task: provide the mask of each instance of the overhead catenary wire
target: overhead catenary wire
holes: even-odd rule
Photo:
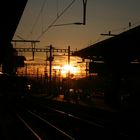
[[[64,8],[60,14],[58,15],[57,13],[57,16],[50,24],[47,28],[43,31],[42,32],[37,38],[37,40],[41,38],[48,30],[52,27],[63,14],[71,7],[76,0],[72,0],[70,4],[65,8]]]
[[[59,0],[57,0],[57,5],[56,3],[57,11],[57,17],[59,14]]]
[[[31,34],[32,34],[38,22],[40,17],[42,14],[47,1],[48,0],[44,0],[41,6],[41,8],[37,17],[31,29]],[[43,19],[42,18],[42,20],[43,20]]]
[[[50,27],[54,26],[52,27],[60,26],[73,25],[86,25],[86,10],[87,0],[83,0],[83,21],[82,22],[78,22],[66,23],[56,24],[54,24]],[[57,17],[59,13],[58,12],[58,0],[57,1]]]

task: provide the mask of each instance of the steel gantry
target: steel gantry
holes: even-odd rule
[[[15,48],[17,51],[18,52],[32,52],[32,60],[34,60],[35,54],[35,52],[42,53],[46,53],[46,62],[49,61],[49,77],[51,82],[52,76],[52,61],[54,60],[54,56],[68,56],[68,65],[70,65],[70,56],[75,52],[70,50],[70,46],[69,45],[67,49],[57,49],[51,45],[49,46],[44,47],[46,48],[37,48],[35,47],[37,42],[38,42],[40,41],[32,40],[13,40],[14,43],[15,41]],[[23,48],[20,47],[18,49],[16,46],[16,42],[29,42],[31,43],[31,47],[29,48],[24,47],[26,48],[21,47]],[[47,62],[46,65],[47,67]]]

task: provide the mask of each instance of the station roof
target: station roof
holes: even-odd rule
[[[78,56],[85,59],[102,58],[109,60],[109,59],[116,60],[126,58],[136,59],[140,57],[140,25],[114,36],[102,41],[95,44],[89,46],[85,48],[78,51],[74,52],[73,56]]]
[[[1,29],[0,36],[0,48],[2,48],[5,44],[9,43],[8,45],[9,45],[11,41],[18,25],[22,15],[25,7],[28,0],[21,0],[23,1],[15,0],[11,0],[13,1],[7,0],[3,0],[0,6],[0,14],[2,21],[1,19],[0,26],[0,31]]]
[[[25,7],[28,0],[21,0],[23,1],[17,0],[2,0],[0,7],[0,15],[1,19],[0,24],[0,64],[2,63],[4,56],[5,58],[5,53],[8,52],[7,49],[8,47],[8,50],[10,45],[11,47],[11,41],[14,35],[18,25],[23,13]]]

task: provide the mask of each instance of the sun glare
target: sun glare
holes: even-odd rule
[[[69,65],[64,65],[62,68],[61,73],[64,74],[68,74],[66,73],[70,72],[70,74],[76,74],[78,71],[77,67],[76,67]]]

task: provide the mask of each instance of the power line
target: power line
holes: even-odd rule
[[[51,23],[38,37],[37,39],[39,39],[52,27],[63,14],[71,7],[76,0],[72,0],[72,2],[65,8],[64,9]]]
[[[73,25],[85,25],[86,23],[86,10],[87,0],[83,0],[83,21],[82,22],[78,22],[68,23],[63,24],[65,23],[61,24],[56,24],[51,26],[51,27],[54,26],[52,27],[56,26],[60,26]]]
[[[48,0],[44,0],[41,7],[40,11],[32,27],[31,32],[32,34],[38,21],[40,17],[43,12],[45,5],[47,1]]]

